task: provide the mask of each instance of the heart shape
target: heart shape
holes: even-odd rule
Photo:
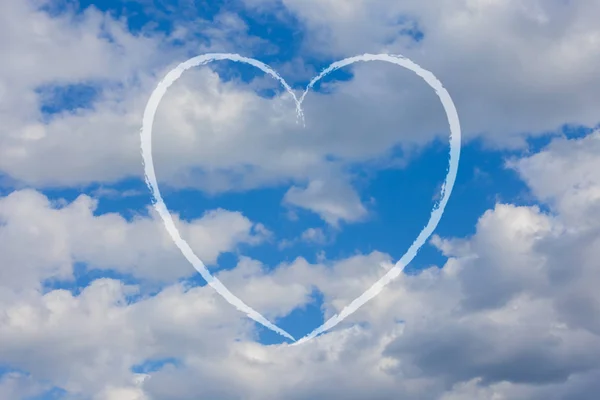
[[[410,60],[400,55],[378,54],[367,54],[351,57],[335,62],[310,81],[299,100],[291,88],[279,74],[262,62],[236,54],[220,53],[213,53],[194,57],[180,64],[169,72],[152,93],[144,111],[141,133],[141,150],[146,182],[153,196],[154,205],[172,239],[186,258],[202,276],[204,280],[232,305],[252,319],[269,329],[293,341],[293,345],[303,343],[332,328],[382,291],[382,289],[400,274],[406,265],[411,262],[419,250],[434,231],[440,220],[451,193],[456,178],[460,156],[461,134],[459,119],[455,106],[449,94],[438,79],[431,73]],[[301,105],[308,91],[321,79],[332,71],[358,62],[383,61],[398,65],[413,71],[435,90],[445,110],[450,128],[450,155],[448,172],[442,186],[440,199],[433,207],[429,221],[407,251],[391,269],[368,289],[355,299],[339,313],[335,315],[297,342],[290,334],[271,322],[232,293],[215,277],[210,273],[204,264],[195,254],[189,245],[181,236],[160,194],[153,164],[151,136],[154,117],[159,104],[166,91],[187,69],[219,60],[227,60],[244,63],[254,66],[278,80],[295,101],[298,118],[304,118]]]

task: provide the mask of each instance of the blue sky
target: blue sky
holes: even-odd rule
[[[187,378],[197,376],[204,398],[286,398],[298,387],[289,382],[271,394],[239,382],[253,396],[237,397],[238,386],[213,388],[231,374],[244,382],[243,361],[231,361],[231,354],[243,353],[263,364],[276,363],[285,340],[231,310],[206,287],[203,280],[163,236],[165,232],[153,215],[136,142],[145,99],[170,66],[205,51],[227,51],[259,59],[279,71],[295,90],[302,91],[312,76],[339,58],[364,52],[404,53],[440,77],[456,101],[464,136],[456,185],[435,235],[405,270],[407,277],[376,302],[329,334],[305,354],[283,355],[281,371],[316,362],[314,372],[304,371],[298,399],[349,395],[323,385],[317,373],[322,368],[325,379],[349,379],[330,371],[345,363],[331,354],[337,342],[358,367],[368,356],[360,352],[361,344],[382,361],[396,358],[412,364],[394,384],[380,382],[382,400],[397,391],[411,397],[410,378],[419,377],[432,383],[421,392],[428,398],[484,398],[492,394],[543,399],[548,392],[525,374],[522,381],[502,375],[503,360],[480,361],[467,346],[448,351],[466,355],[457,372],[443,371],[443,344],[427,356],[427,338],[445,343],[435,321],[452,335],[466,328],[474,343],[496,349],[503,342],[486,342],[486,331],[509,332],[515,327],[495,314],[511,308],[521,293],[533,303],[555,302],[551,312],[542,307],[536,315],[559,315],[523,331],[523,342],[506,345],[518,354],[523,343],[543,342],[530,352],[533,362],[550,354],[536,328],[547,323],[569,326],[565,359],[551,358],[550,364],[574,366],[564,373],[585,383],[559,389],[588,400],[596,367],[573,344],[579,340],[596,355],[597,331],[561,316],[576,300],[544,286],[561,266],[542,265],[548,276],[531,278],[527,268],[554,259],[552,251],[566,243],[568,254],[593,254],[593,250],[576,248],[577,234],[596,235],[594,196],[593,162],[577,167],[576,159],[592,160],[599,117],[593,110],[594,89],[586,67],[600,58],[596,50],[571,58],[573,76],[548,62],[538,71],[521,65],[516,72],[506,63],[485,64],[494,53],[486,40],[529,17],[498,58],[545,57],[556,53],[532,11],[502,8],[506,21],[485,28],[485,19],[493,11],[483,7],[479,18],[459,2],[448,2],[447,14],[458,16],[435,24],[440,15],[425,4],[377,2],[367,12],[360,0],[343,7],[332,1],[300,3],[296,1],[46,1],[41,7],[14,5],[15,18],[31,14],[53,28],[48,53],[55,54],[64,49],[72,58],[30,68],[28,78],[3,77],[25,93],[6,116],[7,127],[20,135],[5,133],[6,161],[0,164],[2,205],[6,210],[7,273],[18,282],[1,292],[0,304],[9,311],[24,303],[51,320],[63,301],[73,301],[73,329],[36,342],[16,341],[0,351],[0,378],[24,399],[189,399],[199,388]],[[395,263],[427,222],[448,168],[448,128],[436,98],[422,82],[375,65],[345,68],[326,77],[305,100],[310,128],[299,129],[281,90],[252,67],[224,61],[198,71],[174,85],[172,97],[166,96],[157,118],[157,174],[168,209],[176,215],[212,272],[223,274],[251,307],[254,299],[280,326],[298,338],[310,332],[344,301],[357,296],[383,270],[376,264],[383,258]],[[578,5],[568,21],[558,5],[541,7],[539,13],[558,25],[578,22],[591,32],[597,32]],[[101,339],[120,331],[110,318],[142,321],[122,328],[123,335],[104,348]],[[494,310],[485,309],[482,292],[492,297],[504,289],[507,301]],[[546,46],[538,56],[525,33],[533,29]],[[446,315],[415,317],[421,311],[443,307],[457,304]],[[356,378],[355,393],[369,393],[371,382]],[[418,312],[398,304],[411,292]],[[450,24],[462,15],[473,18],[466,27]],[[6,322],[7,337],[20,338],[15,327]],[[48,241],[48,249],[30,247],[31,240]],[[53,354],[52,339],[65,354],[62,360]],[[564,43],[577,43],[582,37],[564,34]],[[20,215],[30,215],[35,227],[24,226]],[[168,330],[166,321],[181,325],[181,333]],[[44,367],[60,361],[73,366],[55,369]],[[595,296],[581,295],[592,310]],[[496,318],[506,325],[484,328]],[[528,365],[509,358],[508,367]],[[142,383],[131,383],[144,374],[152,377]],[[309,189],[318,182],[325,182],[315,194]],[[577,273],[592,267],[585,259]],[[207,350],[216,337],[224,341]],[[425,292],[429,284],[442,292]],[[166,387],[179,387],[168,397]]]

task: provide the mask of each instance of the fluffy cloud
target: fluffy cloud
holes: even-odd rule
[[[127,301],[138,288],[107,279],[95,281],[77,296],[59,289],[6,304],[2,328],[2,358],[42,379],[48,379],[81,394],[106,393],[103,398],[118,399],[120,395],[162,399],[184,399],[200,395],[218,398],[274,399],[279,398],[308,399],[317,396],[351,398],[462,398],[590,399],[597,385],[600,351],[600,331],[597,263],[600,234],[574,228],[557,208],[549,215],[535,206],[498,205],[480,217],[474,236],[461,239],[434,238],[433,242],[449,259],[441,269],[433,267],[416,275],[403,275],[339,328],[299,347],[280,345],[267,346],[256,343],[252,326],[208,287],[170,286],[156,296]],[[338,311],[392,266],[388,255],[376,253],[313,265],[300,258],[270,272],[253,260],[243,258],[237,268],[218,275],[232,290],[272,317],[283,316],[309,301],[311,287],[322,291],[326,316]],[[579,140],[557,141],[540,153],[517,161],[524,165],[551,151],[567,152],[576,159],[589,148],[580,145],[594,136]],[[142,378],[128,369],[148,359],[177,358],[177,365],[167,366]],[[570,175],[562,184],[589,189],[576,180]]]
[[[349,222],[360,220],[365,218],[367,211],[361,202],[353,188],[346,184],[329,183],[321,180],[310,181],[306,188],[302,189],[297,187],[291,187],[284,197],[284,202],[304,208],[313,211],[321,216],[322,219],[336,227],[341,219]]]
[[[552,205],[561,215],[563,219],[568,218],[571,224],[576,224],[583,228],[594,228],[593,216],[600,216],[598,207],[600,198],[600,178],[597,172],[600,167],[600,161],[598,157],[600,150],[600,131],[597,131],[576,142],[565,138],[555,141],[543,151],[524,159],[512,161],[508,164],[517,171],[527,183],[536,197]]]
[[[481,136],[489,143],[498,146],[523,146],[526,135],[556,130],[566,122],[594,126],[599,122],[597,93],[599,89],[596,71],[600,68],[600,29],[595,19],[600,13],[600,1],[594,0],[578,3],[536,0],[525,3],[518,0],[499,1],[477,0],[447,0],[432,2],[413,0],[360,0],[351,2],[340,0],[244,0],[250,8],[275,9],[280,5],[302,22],[305,33],[304,49],[330,58],[377,52],[402,53],[435,73],[448,89],[456,103],[466,137]],[[387,97],[391,90],[400,91],[408,86],[414,98],[392,103],[400,113],[405,106],[421,111],[422,115],[430,116],[440,112],[431,101],[421,97],[418,89],[394,70],[383,74],[379,79],[387,83]],[[358,76],[355,85],[371,85],[374,78],[365,76],[373,70],[370,66]],[[417,43],[413,38],[418,31],[424,35]]]
[[[403,276],[348,321],[367,325],[368,329],[345,326],[297,348],[281,346],[260,347],[254,344],[236,344],[230,358],[222,361],[220,370],[226,371],[215,383],[232,377],[240,385],[238,390],[227,388],[212,394],[224,398],[232,398],[242,392],[248,398],[290,398],[301,399],[325,396],[348,398],[398,398],[474,398],[591,399],[595,390],[600,348],[596,318],[599,299],[594,288],[598,285],[596,245],[592,240],[580,240],[581,232],[572,229],[560,215],[547,214],[534,207],[500,204],[480,217],[475,235],[466,239],[435,239],[434,243],[450,258],[441,270],[434,268],[413,276]],[[347,303],[352,287],[359,292],[375,280],[378,274],[364,267],[380,260],[385,263],[386,257],[374,254],[369,258],[355,258],[337,263],[330,268],[314,268],[301,261],[296,266],[309,269],[299,274],[315,284],[325,295],[329,306],[338,311]],[[192,393],[201,387],[189,379],[176,380],[177,372],[164,370],[147,382],[150,391],[168,399],[164,384],[178,382],[181,393],[173,398],[186,398],[183,387]],[[247,358],[252,358],[252,383],[247,381]],[[195,364],[188,368],[201,374],[205,367]],[[276,381],[266,379],[276,372],[278,377]],[[579,142],[565,142],[569,147]]]
[[[539,152],[508,162],[528,186],[537,206],[498,204],[480,216],[474,235],[464,238],[433,237],[432,243],[447,259],[442,268],[434,267],[400,278],[334,330],[298,347],[259,344],[256,325],[242,316],[209,287],[174,282],[195,273],[170,240],[153,211],[128,220],[116,213],[99,214],[96,200],[84,194],[71,202],[53,201],[34,189],[16,190],[0,198],[0,364],[13,369],[0,371],[0,399],[29,398],[57,386],[69,392],[64,398],[101,400],[232,399],[463,399],[591,400],[600,390],[600,307],[598,262],[600,258],[598,132],[581,139],[558,139]],[[168,187],[196,187],[214,193],[278,184],[293,184],[281,202],[313,211],[331,225],[361,220],[368,212],[353,187],[348,165],[375,160],[376,167],[404,164],[419,149],[446,131],[444,117],[435,95],[416,78],[388,66],[359,65],[352,80],[323,84],[326,91],[306,96],[306,129],[295,123],[293,103],[285,96],[259,97],[254,89],[266,81],[225,81],[208,68],[189,72],[168,92],[157,116],[155,142],[158,177]],[[482,134],[486,141],[502,147],[522,146],[526,133],[554,130],[566,121],[597,124],[598,84],[593,77],[599,63],[597,0],[577,3],[541,2],[447,0],[434,5],[418,1],[284,1],[280,4],[299,17],[307,30],[303,51],[328,58],[378,50],[404,53],[436,73],[455,97],[468,139]],[[0,7],[0,46],[7,61],[0,66],[0,170],[12,179],[38,187],[114,182],[128,176],[141,177],[138,143],[140,117],[148,94],[170,63],[188,53],[228,48],[235,32],[244,46],[257,44],[242,19],[225,12],[198,29],[213,39],[210,46],[171,48],[171,40],[191,37],[190,26],[179,27],[169,37],[147,32],[136,36],[108,15],[91,9],[76,17],[69,11],[52,16],[38,8],[48,2],[4,1]],[[313,263],[301,257],[275,266],[241,255],[235,268],[218,272],[218,277],[241,298],[273,320],[287,316],[312,302],[315,290],[322,296],[325,319],[337,312],[384,274],[394,261],[389,255],[377,251]],[[266,241],[268,230],[237,212],[215,209],[192,221],[175,219],[183,235],[203,260],[213,264],[220,254]],[[88,108],[47,116],[39,109],[55,87],[88,83],[103,90]],[[104,277],[71,289],[74,264],[131,276],[131,283]],[[272,10],[271,0],[246,0],[247,6]],[[313,228],[299,239],[322,241],[323,232]],[[423,29],[424,39],[417,44],[406,34]],[[145,281],[160,282],[158,293],[148,293]],[[283,65],[288,72],[306,67]],[[57,280],[68,289],[53,289]]]
[[[136,216],[130,222],[118,214],[107,214],[95,215],[97,201],[83,194],[69,204],[57,204],[32,189],[13,192],[0,200],[0,231],[3,267],[0,271],[0,276],[3,284],[14,289],[36,287],[46,280],[71,280],[74,263],[84,263],[91,269],[110,269],[142,279],[168,281],[195,273],[168,235],[159,217],[152,212],[148,217]],[[206,212],[201,218],[186,222],[175,218],[182,236],[206,264],[213,266],[220,254],[233,251],[241,244],[255,245],[265,240],[267,232],[262,225],[253,223],[240,213],[220,210]]]
[[[7,399],[17,399],[31,397],[39,395],[49,388],[45,387],[37,382],[33,379],[25,374],[17,372],[10,372],[0,377],[0,398]]]
[[[310,93],[304,105],[307,118],[306,130],[295,123],[293,103],[286,96],[258,97],[254,85],[235,81],[224,82],[209,70],[189,72],[168,92],[156,118],[155,155],[160,181],[175,186],[194,186],[210,192],[250,189],[258,186],[290,183],[311,188],[324,180],[348,189],[347,208],[331,213],[331,207],[314,209],[315,202],[300,201],[334,224],[336,220],[359,221],[366,214],[346,170],[349,164],[376,160],[376,166],[402,165],[417,149],[448,132],[443,111],[434,93],[412,73],[393,66],[374,64],[356,66],[353,80],[327,84],[329,95]],[[591,125],[597,124],[597,81],[594,74],[600,61],[597,24],[591,16],[597,14],[598,0],[572,5],[537,1],[525,7],[519,2],[445,1],[434,6],[421,2],[312,2],[308,4],[287,0],[281,3],[307,26],[306,51],[320,50],[320,44],[341,56],[364,51],[400,51],[435,72],[447,86],[457,104],[467,139],[482,135],[487,142],[502,146],[522,146],[526,135],[554,131],[568,121]],[[40,186],[110,182],[142,174],[138,135],[144,103],[159,77],[188,51],[212,51],[221,49],[235,31],[252,44],[243,21],[223,13],[212,25],[200,24],[200,31],[212,40],[211,46],[199,48],[174,48],[167,44],[189,33],[178,30],[168,37],[150,33],[132,35],[121,22],[92,9],[76,19],[69,11],[55,18],[36,8],[36,3],[11,1],[4,4],[5,36],[13,38],[3,44],[11,62],[2,67],[3,120],[0,169],[12,179]],[[40,86],[92,84],[101,92],[88,108],[53,116],[48,122],[41,113]],[[425,38],[416,44],[406,36],[407,31],[423,30]],[[28,69],[33,72],[23,75],[24,66],[43,64],[47,67]],[[316,200],[320,205],[332,197],[322,192]],[[74,62],[65,63],[68,54],[78,54]],[[248,1],[248,7],[257,6],[257,0]],[[401,148],[401,159],[394,151]]]

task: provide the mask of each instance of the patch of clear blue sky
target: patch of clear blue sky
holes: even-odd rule
[[[29,396],[22,399],[23,400],[57,400],[65,397],[67,393],[64,389],[57,387],[51,387],[51,388],[33,396]],[[17,374],[23,377],[31,377],[31,374],[29,372],[22,370],[13,368],[5,364],[0,364],[0,381],[6,378],[7,374]],[[44,382],[39,382],[42,384]]]
[[[78,109],[83,109],[91,107],[99,92],[100,88],[99,84],[90,82],[88,83],[64,84],[63,85],[49,84],[37,88],[36,92],[40,101],[40,109],[43,115],[48,116],[54,115],[63,111],[71,112]]]
[[[54,387],[41,394],[33,396],[28,397],[22,400],[57,400],[62,399],[69,398],[67,391],[59,387]]]
[[[153,359],[147,360],[140,364],[136,365],[131,368],[132,372],[136,373],[147,374],[161,369],[167,365],[171,365],[175,367],[180,366],[181,362],[176,358],[169,357],[163,358]]]
[[[301,256],[315,263],[319,251],[324,250],[331,260],[376,250],[388,253],[396,260],[403,254],[428,219],[434,196],[447,169],[448,143],[441,140],[424,149],[406,169],[369,170],[364,166],[355,166],[356,184],[365,200],[373,196],[376,200],[371,219],[363,223],[344,224],[334,243],[324,246],[299,243],[290,248],[278,249],[276,242],[254,247],[242,246],[240,253],[262,261],[269,268]],[[276,52],[258,47],[251,55],[275,67],[298,57],[308,66],[319,72],[333,60],[300,53],[303,36],[302,24],[282,9],[278,10],[283,19],[275,17],[273,13],[256,13],[246,10],[238,1],[127,1],[109,0],[99,1],[81,0],[77,3],[72,1],[56,1],[50,5],[49,12],[57,14],[71,6],[81,11],[92,5],[117,17],[126,19],[130,30],[137,33],[146,30],[169,32],[178,24],[189,23],[199,18],[210,21],[223,11],[235,12],[247,23],[250,35],[262,38],[277,46]],[[504,159],[510,154],[486,150],[476,141],[463,146],[458,178],[450,201],[436,233],[444,237],[463,236],[474,233],[475,223],[484,211],[494,206],[498,199],[527,203],[526,188],[513,171],[504,169]],[[280,203],[288,186],[259,188],[245,193],[227,193],[217,196],[208,196],[197,191],[187,190],[166,193],[165,198],[170,209],[186,219],[199,218],[205,211],[217,208],[241,211],[250,219],[264,224],[275,233],[276,239],[296,239],[306,228],[319,227],[330,230],[315,214],[300,210],[297,222],[288,220]],[[116,211],[129,220],[135,215],[146,215],[146,208],[150,203],[150,195],[141,179],[126,179],[111,185],[92,185],[82,188],[58,188],[43,190],[48,197],[72,200],[82,193],[97,194],[99,189],[111,189],[113,195],[101,195],[95,215]],[[62,111],[91,107],[102,89],[102,84],[91,82],[77,82],[67,85],[50,85],[39,88],[42,110],[48,118]],[[278,321],[282,327],[298,337],[305,334],[322,322],[320,293],[314,292],[314,303]],[[46,289],[65,288],[75,293],[99,277],[111,277],[121,279],[128,283],[137,283],[134,278],[111,271],[95,271],[79,263],[75,269],[75,282],[46,282]],[[252,67],[222,63],[213,67],[226,80],[237,79],[249,83],[257,74]],[[409,273],[431,265],[443,265],[444,258],[430,246],[426,246],[407,269]],[[176,359],[149,360],[133,369],[138,372],[157,369],[168,363],[177,363]],[[406,28],[401,20],[398,33],[411,36],[417,42],[426,38],[417,25]],[[268,330],[257,329],[259,340],[264,343],[277,343],[282,339]],[[220,268],[233,268],[238,260],[236,253],[220,256],[218,263]],[[350,68],[325,77],[324,82],[349,80],[353,77]],[[565,134],[574,137],[585,134],[586,128],[566,126]],[[540,149],[550,136],[531,141],[532,148]],[[200,285],[205,283],[190,267],[190,281]],[[306,84],[305,78],[299,78],[292,83],[299,88]],[[199,32],[193,40],[204,41],[210,40]],[[3,186],[2,195],[10,191],[8,186]],[[233,49],[243,55],[246,49]],[[266,91],[263,95],[270,96],[272,92]],[[315,89],[324,91],[319,84]],[[117,195],[127,192],[128,196]]]

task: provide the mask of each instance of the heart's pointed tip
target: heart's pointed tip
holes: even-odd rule
[[[292,343],[289,344],[289,346],[297,346],[305,343],[311,339],[312,339],[312,336],[308,335],[303,337],[302,338],[297,340]]]
[[[293,336],[288,333],[284,331],[280,334],[287,339],[292,341],[294,343],[297,341]]]

